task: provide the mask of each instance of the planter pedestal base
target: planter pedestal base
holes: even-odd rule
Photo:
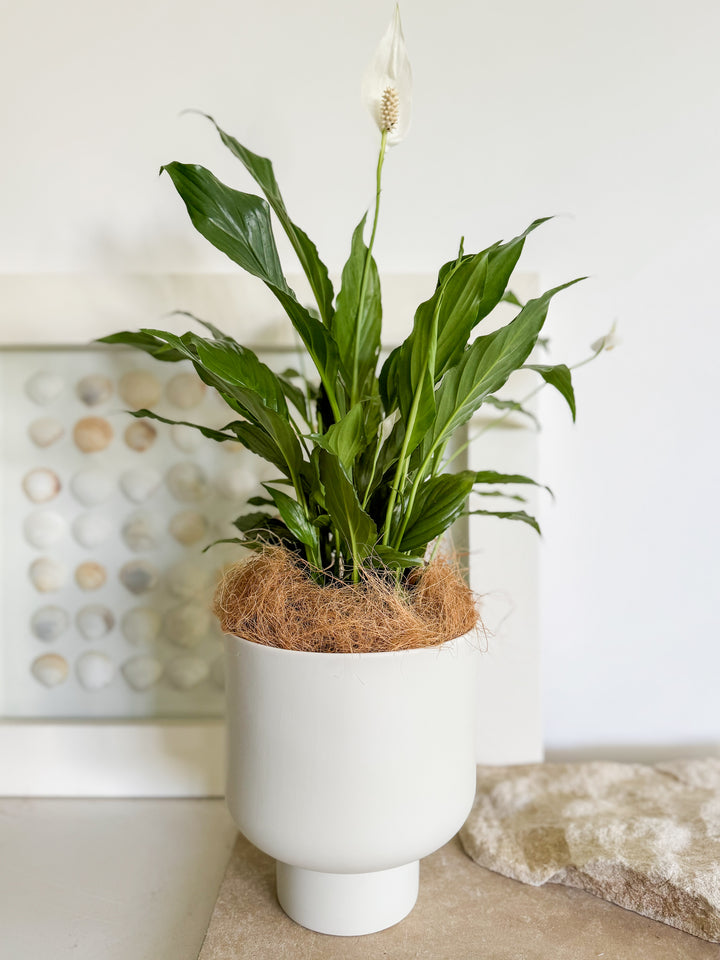
[[[359,874],[335,874],[318,872],[288,865],[277,861],[277,892],[280,905],[288,916],[301,925],[317,932],[341,936],[355,936],[376,932],[391,926],[403,919],[414,907],[418,893],[419,861],[386,870]]]

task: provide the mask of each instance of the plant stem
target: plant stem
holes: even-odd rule
[[[355,329],[355,340],[353,362],[353,370],[351,390],[351,406],[359,400],[358,377],[361,321],[363,313],[374,243],[378,224],[381,190],[381,177],[387,143],[387,131],[383,130],[376,172],[376,189],[374,218],[363,269],[356,316]]]
[[[405,460],[411,436],[417,416],[421,393],[418,388],[415,393],[407,424],[401,452],[398,460],[385,518],[385,528],[383,536],[383,544],[388,546],[390,535],[392,518],[399,488],[405,479],[407,468]]]

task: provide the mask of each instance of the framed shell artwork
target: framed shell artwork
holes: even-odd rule
[[[185,317],[167,318],[178,306],[212,320],[252,347],[273,369],[302,368],[303,358],[269,295],[245,277],[218,275],[80,277],[58,276],[0,277],[0,756],[0,795],[97,796],[220,796],[224,790],[223,646],[221,633],[211,612],[211,599],[220,570],[243,553],[238,545],[210,543],[237,535],[232,523],[274,470],[235,443],[216,443],[193,428],[130,415],[143,407],[169,420],[220,427],[232,419],[218,394],[200,381],[189,363],[160,363],[136,351],[92,343],[112,330],[171,325],[180,333],[192,323]],[[479,689],[480,732],[490,717],[502,734],[480,743],[478,760],[489,763],[530,762],[541,758],[537,624],[537,546],[525,531],[498,530],[473,518],[457,536],[469,562],[471,585],[483,596],[483,619],[493,637]],[[537,441],[530,430],[513,428],[490,431],[480,450],[469,449],[469,466],[533,474]],[[414,309],[435,285],[432,277],[397,275],[384,280],[389,348],[404,337]]]

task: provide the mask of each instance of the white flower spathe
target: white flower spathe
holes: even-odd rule
[[[605,350],[611,350],[618,346],[622,341],[616,334],[617,321],[614,321],[610,330],[607,334],[594,341],[591,345],[591,349],[596,353],[599,353]]]
[[[380,131],[387,133],[387,145],[398,144],[409,130],[412,99],[412,74],[403,36],[399,8],[396,4],[393,17],[363,78],[362,91],[363,99]]]

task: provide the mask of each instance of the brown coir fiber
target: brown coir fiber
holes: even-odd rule
[[[262,551],[235,564],[226,571],[215,593],[214,610],[224,632],[261,644],[300,651],[341,653],[394,651],[438,645],[467,633],[477,626],[479,618],[472,592],[453,565],[444,559],[436,559],[414,574],[409,584],[399,587],[379,575],[365,572],[357,585],[338,582],[323,587],[312,579],[305,564],[282,548],[268,547]]]

